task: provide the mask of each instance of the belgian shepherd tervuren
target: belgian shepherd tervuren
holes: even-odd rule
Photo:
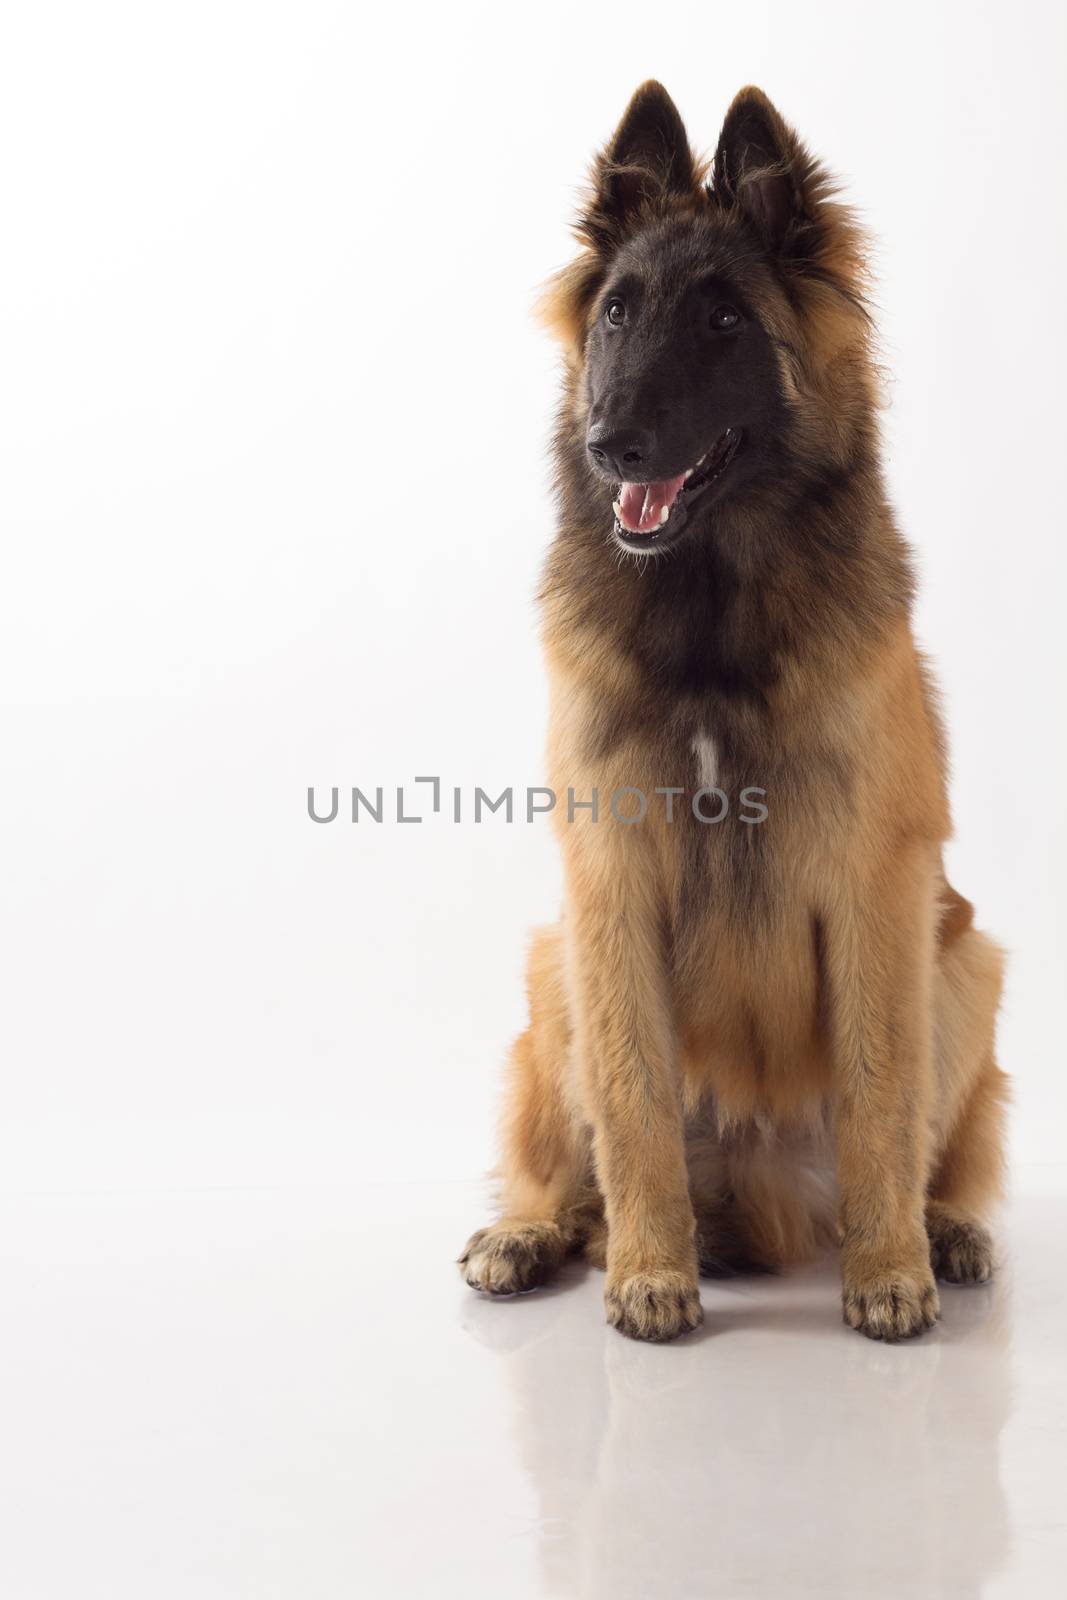
[[[711,165],[697,164],[675,105],[655,82],[639,89],[593,171],[576,260],[551,283],[543,308],[565,351],[565,385],[555,442],[559,521],[541,592],[551,686],[550,769],[567,890],[561,923],[535,934],[529,963],[530,1025],[514,1047],[505,1122],[501,1218],[468,1241],[460,1266],[471,1286],[500,1295],[541,1285],[573,1249],[606,1266],[607,1320],[637,1339],[668,1340],[701,1322],[698,1275],[783,1267],[840,1241],[845,1322],[876,1339],[912,1336],[939,1318],[936,1280],[981,1284],[992,1275],[991,1240],[982,1219],[999,1189],[1005,1080],[993,1057],[1002,960],[942,873],[942,848],[949,832],[943,740],[934,694],[911,634],[912,571],[883,484],[862,235],[828,179],[762,92],[748,87],[731,104]],[[743,787],[762,793],[760,811],[713,820]]]

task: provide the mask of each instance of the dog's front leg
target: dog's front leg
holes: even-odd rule
[[[569,851],[567,924],[578,1071],[586,1113],[593,1129],[597,1178],[603,1194],[608,1230],[606,1304],[608,1320],[631,1338],[665,1341],[697,1326],[702,1318],[698,1287],[694,1216],[689,1194],[682,1115],[664,946],[664,927],[653,866],[645,842],[616,828],[615,838],[587,829],[584,840]]]
[[[846,1322],[871,1337],[894,1340],[918,1333],[938,1320],[939,1306],[923,1215],[928,1177],[933,1038],[931,992],[934,957],[934,883],[931,857],[924,846],[916,846],[902,852],[878,878],[846,892],[829,918],[828,956],[834,1062],[835,1121],[842,1232],[843,1311]]]

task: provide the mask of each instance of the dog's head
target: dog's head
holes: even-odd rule
[[[760,90],[745,88],[730,106],[712,162],[697,164],[675,105],[660,84],[649,82],[637,91],[609,145],[594,164],[592,188],[578,226],[583,253],[551,283],[542,307],[546,318],[568,345],[571,369],[563,446],[581,468],[583,512],[599,516],[618,544],[630,552],[652,555],[709,530],[722,506],[821,473],[844,470],[870,436],[874,397],[860,236],[847,211],[832,199],[831,184]]]

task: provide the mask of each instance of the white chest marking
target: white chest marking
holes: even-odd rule
[[[700,732],[694,736],[691,744],[696,760],[700,786],[709,789],[716,787],[718,774],[718,753],[713,738],[706,732]]]

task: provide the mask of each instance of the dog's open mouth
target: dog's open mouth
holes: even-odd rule
[[[681,530],[687,520],[689,505],[693,498],[722,476],[735,454],[741,440],[740,431],[728,428],[694,465],[677,476],[658,482],[621,484],[618,498],[613,503],[615,518],[614,535],[627,549],[640,551],[670,542]]]

